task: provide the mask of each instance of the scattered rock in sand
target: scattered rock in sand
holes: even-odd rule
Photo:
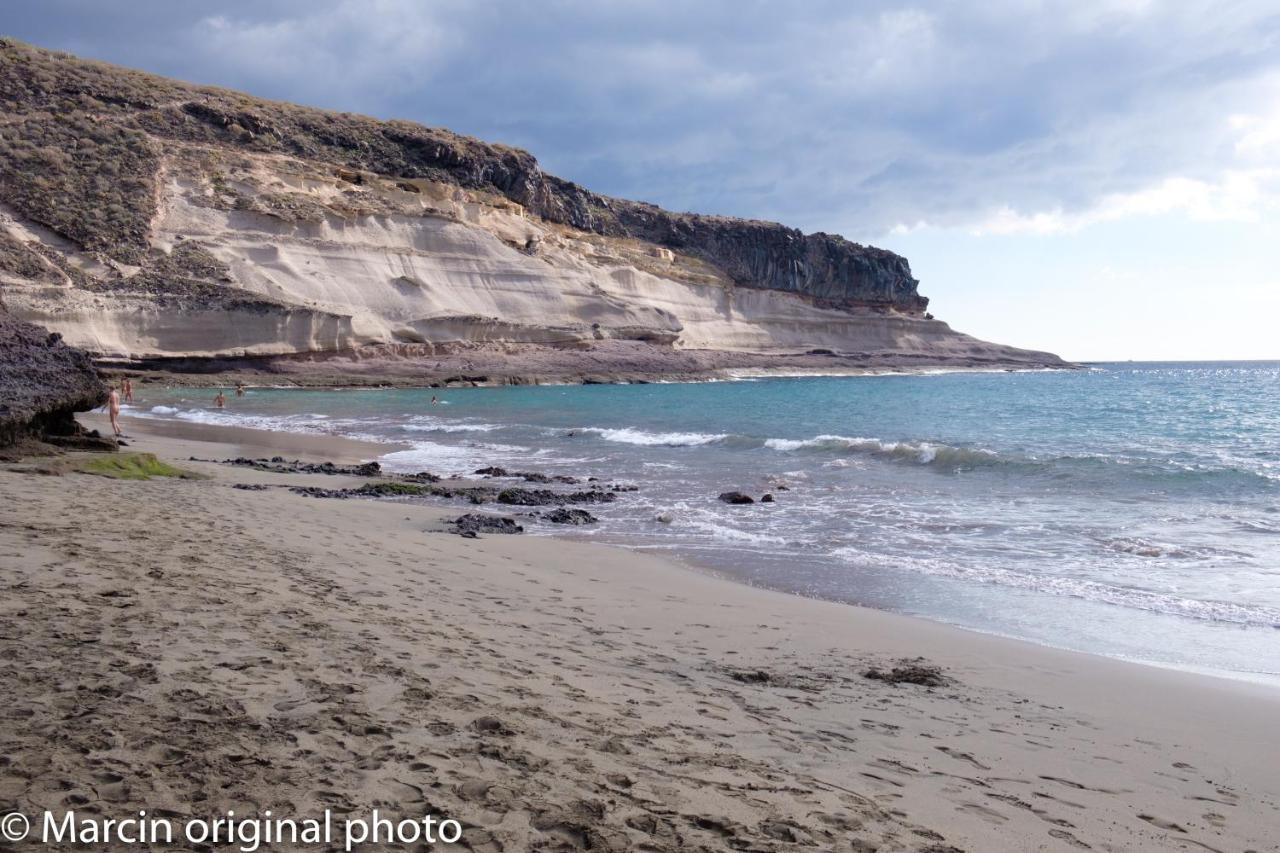
[[[719,500],[726,503],[736,505],[754,504],[755,502],[753,498],[739,491],[730,491],[719,494]]]
[[[241,490],[252,491],[264,491],[270,489],[271,485],[265,484],[241,483],[232,484],[232,488]]]
[[[571,484],[576,484],[580,481],[576,478],[564,475],[550,475],[534,472],[509,471],[499,466],[489,466],[475,470],[473,474],[496,478],[522,479],[527,482],[542,484],[556,483]]]
[[[776,502],[773,493],[767,493],[762,496],[761,501],[763,503],[771,503]]]
[[[886,670],[873,667],[863,673],[865,678],[884,682],[892,685],[909,684],[931,687],[944,686],[948,682],[941,668],[924,662],[923,659],[899,661],[898,665]]]
[[[356,465],[339,465],[328,461],[320,463],[305,463],[298,460],[287,461],[277,456],[269,460],[265,458],[252,459],[243,457],[220,460],[198,460],[193,457],[191,461],[218,461],[224,464],[277,473],[295,473],[361,476],[365,477],[382,475],[381,465],[375,461]]]
[[[524,529],[521,525],[517,524],[513,518],[472,513],[468,513],[451,522],[454,532],[468,538],[473,538],[480,533],[511,534],[523,533]]]
[[[670,524],[674,522],[674,514],[668,511],[664,511],[658,513],[655,517],[656,522],[664,524]]]
[[[560,507],[549,512],[543,517],[548,521],[556,524],[581,525],[597,523],[598,519],[586,511],[581,509]]]
[[[327,489],[319,487],[290,487],[290,492],[300,495],[318,498],[347,499],[353,495],[353,490],[345,489]]]

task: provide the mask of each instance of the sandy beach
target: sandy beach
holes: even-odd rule
[[[263,812],[307,818],[321,812],[454,817],[466,828],[456,850],[1053,851],[1280,850],[1280,775],[1275,764],[1280,692],[1265,686],[1140,666],[976,634],[908,617],[754,589],[621,549],[528,536],[458,537],[445,525],[470,507],[387,501],[315,499],[277,488],[249,490],[233,486],[358,485],[356,478],[264,472],[186,460],[252,455],[355,462],[387,450],[350,441],[202,427],[178,434],[126,418],[131,451],[151,452],[208,479],[124,481],[76,473],[41,475],[38,459],[0,467],[0,680],[7,695],[0,717],[0,812],[66,811],[111,818],[148,810],[177,817]],[[895,684],[864,677],[868,669],[890,670],[904,660],[943,671],[941,685]]]

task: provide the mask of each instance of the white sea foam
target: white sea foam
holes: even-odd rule
[[[787,540],[779,536],[752,531],[735,527],[721,523],[694,518],[687,521],[688,526],[700,532],[708,535],[716,541],[731,544],[772,545],[782,546],[787,544]],[[680,516],[677,512],[675,520],[680,521]]]
[[[940,558],[899,555],[891,558],[894,566],[929,575],[1067,597],[1193,619],[1280,628],[1280,609],[1218,601],[1202,600],[1170,593],[1113,585],[1081,578],[1027,573],[989,566],[980,567],[959,565]],[[885,560],[884,555],[867,552],[857,547],[842,547],[831,552],[836,556],[853,563]]]
[[[418,417],[401,426],[404,430],[414,432],[466,433],[471,432],[490,432],[500,429],[500,425],[484,423],[458,422],[444,421],[439,419],[423,417]]]
[[[608,441],[641,446],[699,446],[713,443],[727,438],[728,434],[713,434],[690,432],[650,432],[629,428],[610,429],[606,428],[587,427],[576,431],[595,434]]]
[[[349,419],[334,419],[327,415],[316,413],[302,413],[290,415],[251,415],[225,409],[209,408],[194,408],[186,409],[169,406],[155,406],[149,411],[139,411],[133,416],[144,418],[174,419],[192,423],[283,432],[330,435],[336,435],[361,440],[386,443],[387,438],[366,432],[371,425],[365,421]]]
[[[460,474],[469,473],[479,467],[499,461],[494,455],[500,451],[491,446],[452,445],[426,441],[414,441],[412,448],[384,454],[378,460],[386,469],[395,472],[415,472],[425,470],[440,474]],[[525,448],[510,448],[521,452]]]

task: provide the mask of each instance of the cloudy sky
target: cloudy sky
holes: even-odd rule
[[[964,332],[1083,359],[1280,358],[1280,13],[1274,3],[1135,0],[992,0],[986,3],[717,0],[258,0],[233,2],[8,0],[0,29],[26,41],[198,82],[225,85],[276,99],[422,122],[530,149],[548,170],[602,192],[655,202],[671,208],[771,219],[890,248],[907,255],[936,314]]]

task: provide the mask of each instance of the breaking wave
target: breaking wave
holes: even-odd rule
[[[793,453],[831,453],[868,454],[901,461],[952,468],[965,468],[996,463],[1001,459],[995,452],[979,448],[966,448],[930,442],[887,441],[875,438],[821,435],[814,438],[801,440],[783,439],[766,439],[763,446],[776,450]]]
[[[607,441],[642,446],[695,446],[711,444],[729,438],[727,434],[711,434],[691,432],[663,432],[655,433],[629,428],[610,429],[606,428],[589,427],[576,430],[580,432],[594,434]]]
[[[402,425],[402,429],[412,432],[464,433],[471,432],[489,432],[500,429],[499,425],[494,424],[444,421],[432,418],[415,418],[410,422]]]
[[[587,427],[576,431],[596,435],[606,441],[641,446],[689,447],[711,445],[720,445],[737,449],[765,448],[788,453],[837,454],[868,454],[894,460],[957,469],[986,465],[1001,461],[996,453],[985,449],[956,447],[940,443],[903,441],[895,442],[873,438],[824,435],[806,439],[761,438],[737,434],[689,432],[650,432],[633,428],[611,428]]]

